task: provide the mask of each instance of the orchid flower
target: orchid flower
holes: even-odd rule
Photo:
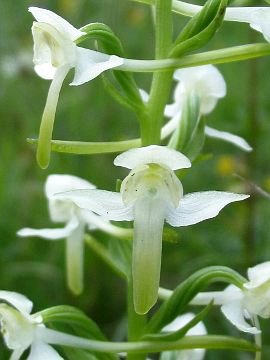
[[[65,20],[51,11],[35,7],[30,7],[29,10],[37,21],[33,23],[32,30],[34,45],[34,58],[35,70],[40,77],[52,80],[41,122],[37,155],[38,163],[43,169],[49,165],[51,141],[56,108],[62,84],[66,76],[70,69],[75,68],[75,75],[71,85],[80,85],[93,79],[106,70],[117,67],[123,63],[123,59],[113,55],[112,56],[76,46],[76,41],[86,33],[75,28]]]
[[[270,28],[269,24],[270,18],[270,7],[246,7],[227,7],[224,18],[225,21],[232,21],[248,23],[253,29],[263,34],[264,38],[270,43]],[[173,0],[173,10],[187,16],[193,16],[202,10],[202,6],[192,4],[181,1]]]
[[[174,170],[191,167],[189,159],[178,151],[162,146],[152,145],[147,147],[137,148],[126,151],[115,158],[114,165],[124,167],[132,170],[122,183],[120,193],[101,190],[81,190],[57,195],[56,198],[70,200],[80,207],[94,212],[111,220],[118,221],[134,221],[133,259],[132,264],[134,302],[136,312],[142,314],[147,312],[155,303],[157,299],[159,283],[161,262],[162,237],[164,221],[167,221],[170,225],[178,227],[191,225],[218,215],[219,211],[229,203],[246,199],[246,195],[215,191],[209,191],[194,193],[183,196],[183,189],[181,183],[175,174]]]
[[[161,356],[161,360],[203,360],[205,353],[205,349],[191,349],[189,350],[173,351],[169,351],[163,352]],[[196,316],[192,313],[187,313],[177,317],[173,322],[164,327],[162,331],[167,332],[173,332],[178,330],[182,328],[192,320]],[[187,332],[186,336],[199,335],[207,335],[207,331],[203,322],[199,322],[192,328]]]
[[[204,305],[209,303],[213,299],[215,305],[221,305],[221,310],[227,319],[240,330],[247,333],[256,334],[260,333],[260,329],[254,324],[250,325],[246,320],[253,322],[255,316],[259,316],[263,318],[270,318],[270,261],[260,264],[248,269],[248,279],[249,281],[243,284],[243,288],[241,289],[233,285],[229,285],[224,291],[218,292],[210,292],[200,293],[192,300],[191,304],[196,305]]]
[[[0,304],[0,318],[1,330],[6,344],[9,349],[13,351],[10,360],[19,360],[25,351],[30,347],[30,353],[26,359],[29,360],[43,360],[47,359],[52,360],[63,360],[63,359],[52,346],[47,344],[51,341],[45,337],[43,331],[45,327],[42,321],[42,316],[30,315],[33,305],[29,299],[22,295],[14,292],[4,291],[0,291],[0,300],[5,301]]]
[[[198,96],[200,104],[200,114],[205,115],[213,111],[219,99],[224,97],[226,94],[226,84],[223,77],[216,67],[212,65],[206,65],[202,66],[194,67],[183,69],[179,69],[174,72],[174,79],[178,81],[177,85],[174,92],[174,103],[166,106],[165,111],[165,116],[171,119],[162,129],[162,138],[167,137],[170,133],[176,129],[181,119],[181,115],[183,104],[187,95],[193,92]],[[245,151],[251,151],[252,149],[248,143],[242,138],[230,133],[217,130],[210,127],[206,126],[205,131],[206,136],[230,142]]]
[[[49,203],[49,209],[50,217],[53,222],[63,222],[66,224],[64,228],[44,229],[38,229],[24,228],[18,231],[18,235],[24,237],[35,236],[50,240],[66,239],[66,253],[67,281],[69,286],[73,293],[78,294],[82,292],[83,288],[83,267],[84,245],[84,234],[86,225],[90,230],[99,229],[116,236],[121,236],[124,229],[119,228],[110,224],[108,220],[101,217],[91,212],[80,209],[72,200],[56,199],[53,194],[74,190],[83,189],[95,189],[94,185],[78,177],[69,175],[58,175],[54,174],[49,176],[45,184],[45,193]]]

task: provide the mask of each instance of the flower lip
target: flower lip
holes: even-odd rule
[[[172,170],[174,170],[191,167],[191,162],[186,156],[179,152],[175,150],[169,148],[165,146],[154,145],[150,145],[150,146],[138,148],[131,149],[117,156],[114,161],[114,165],[132,169],[141,165],[152,164],[156,164],[170,168]]]

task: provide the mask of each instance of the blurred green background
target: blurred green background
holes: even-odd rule
[[[23,293],[33,300],[36,310],[59,304],[71,304],[79,307],[95,320],[110,337],[119,339],[125,318],[126,289],[122,280],[117,278],[95,254],[86,248],[85,280],[86,288],[83,295],[74,298],[65,287],[64,241],[52,243],[36,238],[17,238],[16,231],[23,227],[43,228],[52,226],[49,219],[43,189],[46,177],[53,173],[77,175],[90,181],[100,188],[115,190],[115,179],[124,177],[127,173],[112,166],[113,155],[78,156],[53,153],[50,168],[43,172],[36,164],[34,147],[26,143],[26,137],[37,137],[39,125],[47,93],[49,82],[39,78],[33,71],[31,26],[33,19],[27,9],[29,5],[43,7],[58,13],[77,27],[96,21],[108,24],[120,38],[130,58],[152,58],[154,39],[150,9],[146,6],[123,0],[101,0],[9,1],[1,0],[0,23],[0,112],[1,120],[0,143],[0,223],[1,245],[0,257],[1,289],[11,290]],[[207,190],[252,191],[245,183],[232,174],[239,174],[270,191],[269,138],[270,131],[269,72],[269,58],[218,66],[227,81],[228,93],[207,120],[208,125],[245,137],[255,149],[250,155],[228,144],[207,138],[204,151],[209,157],[189,170],[183,180],[185,192]],[[270,259],[269,227],[270,201],[253,194],[247,202],[230,205],[216,218],[191,227],[179,229],[180,244],[164,244],[161,281],[162,286],[172,288],[194,271],[207,265],[224,265],[232,267],[245,275],[247,267]],[[55,139],[94,141],[122,140],[138,136],[138,125],[133,114],[117,105],[105,91],[100,78],[79,87],[69,87],[70,74],[63,87],[58,105],[54,135]],[[244,24],[227,23],[206,48],[212,49],[246,43],[264,41],[261,35],[252,31]],[[219,309],[213,309],[206,325],[210,333],[223,333],[241,336],[221,315]],[[207,352],[206,359],[250,359],[250,355],[244,353],[218,352]],[[268,321],[262,322],[264,333],[264,360],[270,357]],[[149,90],[151,76],[137,74],[135,78],[140,87]],[[175,29],[179,30],[187,20],[175,15]],[[6,350],[1,351],[1,359],[8,359]],[[262,5],[261,1],[252,1],[252,5]]]

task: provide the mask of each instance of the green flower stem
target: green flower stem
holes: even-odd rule
[[[151,72],[171,70],[181,68],[211,64],[220,64],[246,60],[270,55],[270,44],[266,43],[256,43],[254,44],[249,44],[237,46],[216,50],[209,51],[192,55],[184,56],[178,59],[143,60],[124,59],[123,65],[119,66],[116,70],[136,72]]]
[[[169,71],[167,72],[156,72],[153,76],[149,100],[147,107],[148,109],[148,117],[146,117],[142,129],[141,137],[143,146],[160,143],[161,125],[162,127],[164,109],[167,102],[171,86],[173,71]],[[155,0],[155,11],[154,15],[155,21],[155,36],[156,40],[155,47],[155,55],[156,59],[163,59],[167,57],[172,44],[172,23],[171,0]]]
[[[106,142],[87,142],[73,141],[51,140],[51,151],[57,152],[83,155],[84,154],[98,154],[109,153],[122,152],[127,150],[133,148],[141,146],[141,141],[138,137],[137,139],[128,140],[124,141]],[[27,139],[28,143],[36,145],[39,141],[36,139]]]
[[[112,353],[119,353],[126,352],[130,354],[139,353],[146,354],[150,352],[155,353],[168,350],[193,349],[199,348],[206,349],[228,349],[254,352],[260,350],[257,346],[245,340],[227,336],[207,335],[209,336],[186,336],[186,337],[176,341],[164,342],[143,341],[133,342],[110,342],[94,340],[90,340],[52,330],[47,328],[39,328],[40,337],[46,339],[46,343],[70,347],[90,350],[95,352]]]

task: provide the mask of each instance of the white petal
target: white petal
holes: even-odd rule
[[[270,24],[269,26],[270,18],[270,10],[269,6],[264,8],[258,9],[252,13],[250,26],[254,29],[262,33],[265,38],[269,43],[270,41]]]
[[[45,192],[48,199],[49,197],[49,211],[51,220],[55,222],[68,222],[73,215],[74,211],[74,205],[71,201],[59,200],[52,198],[54,194],[75,190],[84,189],[93,189],[96,187],[88,181],[72,175],[66,175],[54,174],[47,177],[45,185]]]
[[[225,16],[224,19],[228,21],[233,21],[250,23],[251,21],[252,15],[254,12],[255,11],[261,9],[261,7],[228,7],[226,10]],[[267,7],[263,8],[266,9],[266,8]]]
[[[109,55],[98,52],[91,50],[79,47],[75,50],[77,51],[77,57],[75,65],[75,73],[73,81],[70,85],[80,85],[92,80],[98,76],[103,72],[110,69],[115,68],[123,64],[123,59],[117,56],[113,55]]]
[[[169,208],[166,219],[169,224],[173,226],[186,226],[198,223],[204,220],[217,216],[222,209],[227,205],[233,202],[241,201],[249,197],[249,195],[239,194],[226,192],[216,191],[207,191],[203,192],[190,193],[184,196],[180,202],[178,209]]]
[[[204,65],[202,66],[185,68],[176,70],[174,73],[174,79],[179,81],[184,84],[185,87],[199,92],[200,95],[211,95],[220,98],[224,97],[226,94],[226,84],[222,75],[216,67],[212,65]]]
[[[165,106],[164,114],[165,116],[170,118],[174,116],[181,111],[181,103],[177,102],[171,104],[169,104]]]
[[[228,132],[220,131],[207,126],[205,128],[205,134],[209,137],[210,137],[226,141],[235,145],[241,149],[248,152],[252,151],[252,147],[247,143],[245,139],[236,135],[232,134]]]
[[[240,301],[232,301],[232,302],[225,304],[221,306],[221,310],[225,317],[235,326],[241,331],[253,334],[258,334],[261,332],[256,327],[252,326],[245,321],[244,314],[244,310]]]
[[[0,291],[0,300],[3,300],[7,302],[13,306],[21,312],[21,313],[26,314],[30,314],[33,306],[33,304],[28,298],[21,294],[15,292],[5,291]]]
[[[270,261],[268,261],[250,268],[248,270],[248,277],[250,281],[249,282],[244,284],[244,288],[250,289],[258,287],[262,285],[266,282],[270,280]]]
[[[176,129],[179,123],[181,116],[181,111],[178,111],[175,116],[162,127],[161,132],[161,137],[162,141],[164,139],[173,133]]]
[[[57,69],[54,67],[49,63],[43,63],[45,64],[35,65],[34,69],[38,76],[39,76],[44,79],[48,80],[52,80],[54,78]]]
[[[76,176],[70,175],[58,174],[48,175],[45,185],[45,191],[47,198],[51,198],[54,194],[73,190],[88,189],[94,189],[97,187],[96,186],[85,180]]]
[[[187,313],[177,317],[174,321],[167,325],[162,329],[162,331],[169,332],[173,332],[179,330],[192,320],[195,316],[193,313]],[[206,335],[207,331],[203,323],[204,322],[200,322],[197,324],[187,332],[187,335]]]
[[[205,349],[190,349],[192,350],[187,350],[168,352],[162,353],[161,360],[203,360],[205,353]],[[177,317],[173,322],[172,322],[162,329],[162,331],[177,331],[183,327],[196,316],[192,313],[187,313]],[[203,323],[204,322],[200,322],[197,324],[187,332],[187,336],[198,335],[207,335],[207,331]],[[166,353],[166,356],[162,355]]]
[[[241,299],[243,298],[243,294],[241,290],[235,287],[237,291],[228,291],[228,286],[224,291],[220,291],[204,292],[199,293],[191,300],[190,305],[208,305],[212,300],[214,301],[214,305],[222,305],[231,301],[234,299]]]
[[[73,42],[81,36],[85,34],[85,33],[77,29],[71,25],[71,24],[61,17],[53,12],[46,9],[44,9],[36,7],[29,7],[29,10],[33,15],[38,22],[46,23],[52,26],[56,29],[62,34],[66,37],[68,36]]]
[[[27,359],[28,360],[64,360],[56,351],[53,347],[41,341],[36,341],[32,344],[30,353]]]
[[[79,207],[86,210],[92,211],[110,220],[119,221],[129,221],[133,220],[133,212],[131,206],[125,206],[122,200],[120,193],[113,192],[102,190],[77,190],[55,195],[55,199],[65,200],[69,200],[76,204]]]
[[[200,109],[202,114],[206,114],[212,111],[216,104],[218,99],[224,97],[226,94],[226,84],[223,77],[216,67],[212,65],[203,65],[205,66],[192,67],[184,69],[180,69],[176,70],[174,74],[174,78],[180,82],[176,87],[174,95],[175,101],[181,105],[181,102],[184,94],[187,94],[191,92],[195,92],[200,98]]]
[[[139,89],[140,94],[143,101],[143,102],[147,103],[149,99],[149,94],[143,89]]]
[[[205,349],[192,349],[190,350],[185,350],[169,352],[163,352],[162,355],[161,360],[203,360],[205,353]],[[162,329],[164,331],[176,331],[180,329],[193,319],[195,315],[192,313],[187,313],[177,317],[174,321]],[[187,336],[198,335],[207,335],[207,331],[203,323],[204,322],[200,322],[197,324],[187,332]],[[166,356],[163,355],[166,354]]]
[[[133,295],[135,311],[139,314],[144,314],[148,312],[157,301],[160,275],[162,242],[162,237],[165,214],[165,209],[166,205],[163,199],[156,196],[150,196],[148,195],[138,199],[135,204],[134,217],[134,235],[132,259],[133,291]]]
[[[165,146],[151,145],[150,146],[132,149],[129,150],[119,155],[115,158],[114,163],[117,166],[126,167],[124,168],[132,169],[140,165],[149,164],[151,163],[168,166],[171,170],[175,170],[183,168],[187,168],[191,167],[190,161],[186,156],[179,152],[175,150],[169,148]]]
[[[78,226],[78,221],[76,217],[75,216],[71,218],[71,220],[64,228],[46,229],[40,229],[24,228],[18,231],[16,235],[23,237],[40,237],[44,239],[51,240],[56,240],[63,239],[69,236],[74,229]]]

